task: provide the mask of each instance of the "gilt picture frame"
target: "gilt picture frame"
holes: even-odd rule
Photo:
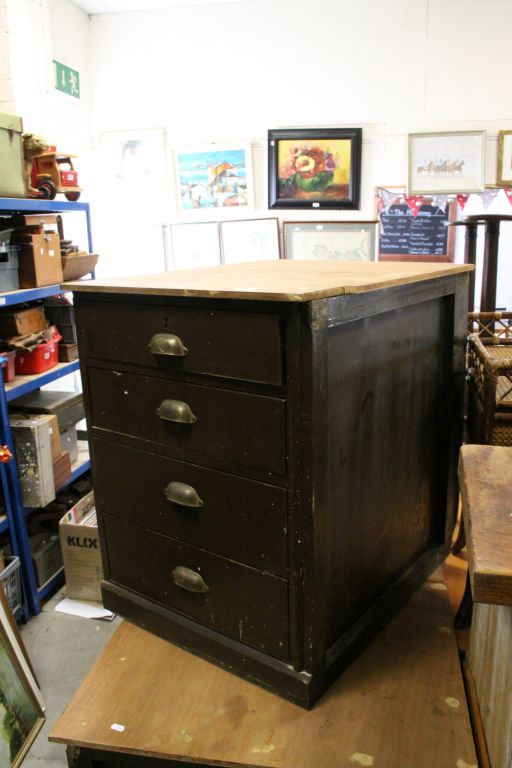
[[[362,141],[362,128],[334,128],[330,129],[303,129],[283,130],[272,129],[268,131],[268,204],[270,209],[358,209],[360,203]]]
[[[498,132],[498,151],[497,174],[497,185],[503,187],[512,187],[512,130],[503,130]]]

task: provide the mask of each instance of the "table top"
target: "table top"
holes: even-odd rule
[[[278,260],[270,262],[258,262],[162,273],[89,281],[73,281],[64,284],[62,289],[83,292],[91,292],[221,298],[288,301],[299,302],[352,293],[361,293],[399,285],[438,278],[472,270],[472,265],[407,262],[354,262]]]
[[[49,740],[80,747],[224,766],[263,768],[338,768],[351,765],[390,768],[400,765],[418,768],[478,768],[455,641],[444,583],[436,573],[309,712],[223,670],[127,622],[122,623],[52,730]]]
[[[512,605],[512,448],[487,445],[464,445],[461,450],[459,476],[473,600],[479,602],[506,605]]]

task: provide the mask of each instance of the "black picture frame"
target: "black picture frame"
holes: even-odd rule
[[[326,128],[322,129],[268,129],[268,171],[269,209],[360,209],[362,141],[362,128]]]

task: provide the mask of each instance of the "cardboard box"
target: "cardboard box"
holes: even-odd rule
[[[12,313],[5,313],[0,314],[0,337],[5,338],[20,336],[28,334],[38,333],[46,328],[47,324],[44,309],[41,307],[33,307]]]
[[[35,419],[10,416],[9,420],[13,436],[18,469],[19,481],[24,506],[31,507],[44,507],[55,498],[50,431],[51,417],[40,417]]]
[[[78,458],[78,443],[77,428],[75,424],[60,433],[60,442],[63,451],[69,452],[72,465]]]
[[[20,288],[30,288],[58,284],[63,281],[59,235],[55,233],[46,233],[40,234],[24,234],[13,237],[12,241],[20,247],[19,263]]]
[[[65,573],[67,597],[75,599],[89,600],[101,602],[101,582],[103,578],[103,572],[97,524],[95,524],[95,510],[94,495],[91,491],[63,516],[59,524],[59,532]]]

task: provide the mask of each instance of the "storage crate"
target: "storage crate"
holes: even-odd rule
[[[50,301],[44,303],[45,311],[47,317],[51,323],[56,325],[64,343],[69,344],[77,344],[77,338],[74,311],[74,306],[61,303]]]
[[[15,366],[15,371],[16,375],[29,375],[41,373],[54,367],[58,364],[58,349],[61,338],[59,334],[54,332],[53,339],[36,347],[30,352],[18,352],[16,357]]]
[[[13,615],[21,608],[23,603],[22,598],[20,571],[20,561],[19,557],[13,556],[10,557],[6,556],[4,561],[9,562],[0,574],[0,579]]]
[[[19,289],[19,261],[18,248],[10,245],[0,244],[0,291],[5,292],[13,291]]]

